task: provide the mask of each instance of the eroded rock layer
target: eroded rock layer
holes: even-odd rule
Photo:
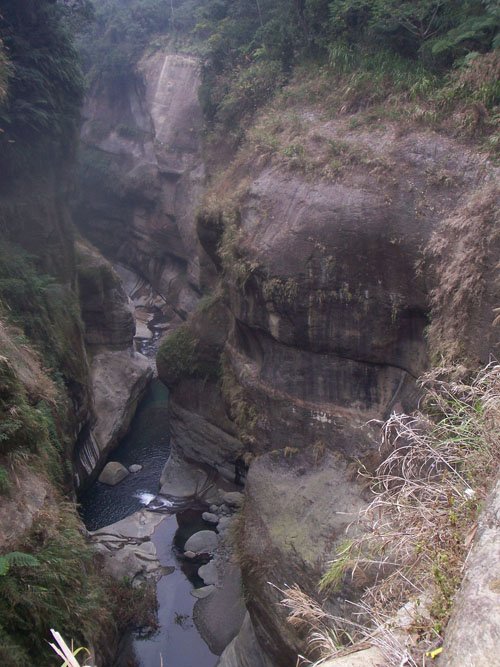
[[[320,141],[342,141],[343,150],[359,156],[361,150],[371,152],[362,164],[353,159],[334,177],[314,177],[276,159],[269,161],[244,150],[214,185],[198,218],[199,240],[219,273],[220,283],[211,299],[175,335],[167,337],[158,356],[159,375],[171,388],[171,425],[173,448],[178,454],[204,461],[240,481],[247,477],[245,506],[237,539],[252,629],[271,664],[287,666],[305,649],[304,638],[286,622],[286,612],[277,605],[286,587],[297,583],[314,598],[326,561],[334,557],[349,525],[366,505],[365,491],[355,479],[360,460],[371,470],[380,461],[378,425],[393,411],[414,410],[420,394],[415,380],[431,365],[425,332],[431,311],[438,322],[436,303],[443,267],[443,220],[469,206],[489,221],[491,193],[474,205],[477,188],[489,182],[492,171],[482,158],[457,143],[429,131],[400,131],[389,123],[382,129],[349,131],[345,121],[324,121],[304,112],[312,130],[303,134],[312,157]],[[481,270],[485,286],[481,314],[491,316],[495,289],[487,279],[495,265],[492,240]],[[367,581],[356,581],[330,599],[334,613],[347,616],[344,599],[354,600]],[[231,645],[222,660],[243,660],[249,632]],[[482,347],[473,351],[483,361]]]
[[[118,91],[101,90],[98,82],[88,98],[84,113],[86,119],[82,132],[82,195],[77,208],[77,221],[84,233],[111,259],[134,271],[137,276],[145,279],[162,299],[165,313],[173,324],[183,321],[198,299],[200,285],[198,244],[195,230],[194,215],[204,181],[204,169],[201,157],[201,115],[197,95],[199,83],[198,61],[191,57],[158,50],[143,58],[138,65],[135,79]]]

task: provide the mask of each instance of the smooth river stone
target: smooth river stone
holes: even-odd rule
[[[206,585],[216,584],[218,579],[216,565],[213,560],[202,566],[198,569],[198,574]]]
[[[191,551],[195,553],[212,553],[217,545],[217,537],[216,532],[205,530],[204,531],[200,531],[192,535],[185,543],[185,551]]]
[[[113,486],[121,482],[124,478],[128,476],[129,472],[121,463],[117,462],[108,462],[102,471],[98,479],[99,482],[109,485]]]
[[[202,517],[203,520],[209,523],[214,524],[218,524],[219,522],[219,517],[216,515],[210,512],[203,512]]]

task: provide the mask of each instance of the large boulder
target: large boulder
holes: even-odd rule
[[[325,450],[315,458],[314,453],[295,452],[291,454],[283,450],[264,455],[255,460],[250,467],[246,488],[246,499],[236,538],[245,586],[247,607],[252,619],[252,626],[262,648],[276,665],[287,667],[295,661],[297,654],[305,654],[307,650],[305,638],[297,633],[288,621],[287,611],[279,603],[286,595],[286,587],[296,584],[310,596],[317,599],[317,587],[320,576],[326,569],[328,560],[333,559],[341,543],[357,533],[354,524],[346,535],[346,531],[366,505],[363,495],[363,488],[356,482],[356,468],[338,454],[332,454]],[[335,615],[349,615],[349,605],[345,605],[344,599],[355,599],[357,582],[348,580],[333,603]]]
[[[145,510],[141,510],[121,520],[91,533],[90,538],[103,558],[105,569],[115,578],[122,581],[125,576],[132,581],[137,580],[141,582],[147,578],[157,578],[166,572],[157,558],[156,548],[152,540],[153,533],[159,524],[165,519],[164,515],[149,512]]]
[[[222,654],[217,667],[276,667],[271,660],[262,650],[256,638],[251,619],[247,612],[241,628],[237,635],[225,649]]]
[[[186,542],[184,548],[186,552],[190,551],[196,554],[205,553],[213,553],[217,545],[218,541],[217,535],[214,531],[202,530],[204,531],[199,531],[191,536]]]
[[[152,370],[148,361],[142,354],[129,350],[101,350],[92,357],[91,374],[95,413],[97,417],[92,429],[87,433],[87,437],[78,442],[75,453],[77,486],[90,481],[96,474],[102,464],[127,431],[140,401],[152,377]]]
[[[101,473],[98,478],[99,482],[109,485],[114,486],[120,482],[128,476],[129,472],[125,466],[118,462],[108,462],[103,469]]]

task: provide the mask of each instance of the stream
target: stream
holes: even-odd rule
[[[190,594],[194,587],[204,586],[197,574],[197,569],[178,559],[176,555],[183,547],[186,540],[195,532],[210,528],[201,518],[202,511],[198,508],[171,515],[167,514],[157,527],[152,538],[157,550],[158,561],[172,572],[160,578],[157,583],[158,615],[158,630],[152,635],[144,637],[139,632],[123,638],[120,654],[114,667],[215,667],[219,657],[212,653],[198,632],[193,620],[193,609],[196,599]],[[87,528],[93,530],[115,523],[142,508],[158,491],[161,472],[170,452],[168,429],[168,391],[160,381],[154,379],[137,411],[127,435],[112,453],[111,460],[120,462],[127,467],[133,464],[143,465],[141,472],[128,475],[122,482],[113,487],[96,482],[80,496],[80,512]]]

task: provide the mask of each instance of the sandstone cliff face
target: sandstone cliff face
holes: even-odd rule
[[[111,259],[122,264],[147,281],[162,299],[165,314],[173,324],[181,322],[192,309],[198,299],[200,282],[198,245],[195,228],[195,212],[203,184],[204,174],[200,143],[202,119],[197,97],[199,83],[198,62],[194,58],[158,50],[145,56],[138,65],[136,79],[111,100],[98,86],[89,97],[84,111],[85,121],[82,132],[83,152],[83,176],[81,197],[77,207],[77,222],[86,235]]]
[[[129,346],[135,333],[135,326],[133,312],[118,276],[114,271],[110,263],[106,261],[98,251],[83,241],[79,241],[76,246],[77,252],[77,271],[82,317],[85,327],[85,341],[88,346],[105,346],[118,349]]]
[[[313,596],[323,563],[334,555],[345,527],[365,505],[364,493],[354,480],[350,463],[361,460],[370,468],[378,461],[378,420],[385,420],[392,410],[413,410],[419,397],[415,380],[431,363],[425,332],[431,310],[435,322],[443,316],[441,278],[446,272],[447,253],[460,253],[442,222],[458,216],[493,178],[493,166],[470,149],[430,131],[401,130],[391,123],[376,129],[349,129],[348,120],[324,121],[312,111],[303,112],[305,157],[313,164],[322,143],[342,148],[342,154],[351,156],[334,175],[320,176],[302,160],[301,164],[242,151],[228,171],[214,185],[198,222],[199,239],[222,276],[217,308],[224,310],[225,325],[216,327],[207,312],[194,315],[184,332],[192,344],[191,364],[207,356],[207,347],[221,359],[221,379],[217,382],[188,368],[181,379],[172,377],[159,355],[159,374],[171,387],[171,424],[173,447],[232,473],[251,461],[246,490],[247,500],[239,546],[251,620],[257,638],[274,665],[289,665],[304,647],[275,605],[280,596],[268,583],[281,587],[297,582]],[[497,279],[493,277],[497,237],[493,231],[478,272],[484,287],[475,331],[486,330],[491,341]],[[205,437],[215,429],[235,437],[220,450]],[[490,344],[472,349],[476,358],[486,362]],[[482,206],[484,220],[491,220],[491,192]],[[172,343],[166,338],[164,359],[172,355]],[[235,647],[246,645],[244,636],[230,648],[233,661]],[[356,598],[356,582],[352,590],[342,592],[343,597]],[[477,236],[466,245],[473,255]],[[452,297],[451,278],[445,288]]]
[[[152,374],[149,361],[134,349],[135,322],[132,307],[117,274],[109,262],[87,242],[79,240],[76,245],[78,290],[90,373],[89,378],[92,400],[92,406],[89,421],[78,439],[74,457],[75,476],[77,488],[95,478],[106,461],[108,455],[126,433]]]

